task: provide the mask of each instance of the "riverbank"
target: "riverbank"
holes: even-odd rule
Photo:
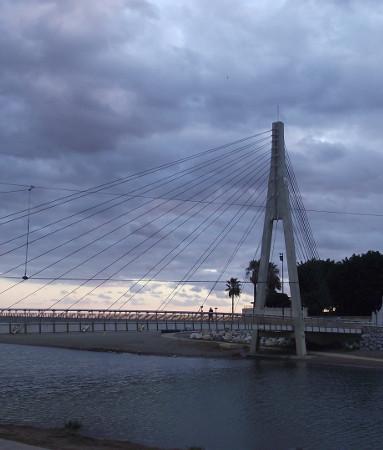
[[[64,429],[57,428],[53,429],[37,428],[38,427],[15,425],[0,425],[0,438],[45,448],[51,450],[142,450],[166,450],[162,448],[145,446],[140,444],[124,441],[115,440],[97,439],[84,436],[78,433],[70,432]],[[170,450],[178,450],[176,449],[167,449]]]
[[[198,357],[221,358],[232,358],[245,356],[242,345],[225,346],[220,343],[200,341],[183,338],[179,333],[171,334],[165,334],[150,332],[145,332],[139,333],[133,332],[129,333],[125,332],[111,332],[109,333],[38,334],[0,335],[0,343],[67,348],[68,349],[96,351],[124,352],[138,354],[165,356],[181,356]]]
[[[166,334],[148,332],[136,333],[117,332],[115,333],[84,333],[60,334],[0,335],[0,343],[64,348],[78,350],[109,352],[122,352],[147,355],[191,357],[216,358],[247,358],[249,346],[242,344],[234,344],[210,341],[205,341],[189,339],[187,334],[178,333]],[[346,366],[383,369],[383,352],[371,352],[359,350],[347,351],[331,350],[333,351],[310,351],[304,361],[311,364]],[[263,359],[299,360],[294,354],[286,354],[286,350],[265,348],[254,358]]]

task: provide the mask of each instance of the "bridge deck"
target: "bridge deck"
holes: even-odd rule
[[[139,331],[173,331],[236,330],[251,331],[256,329],[271,332],[292,332],[294,328],[294,320],[290,317],[260,316],[246,316],[241,314],[219,313],[206,313],[186,311],[163,311],[119,310],[112,311],[98,310],[53,310],[31,309],[0,309],[0,334],[33,333],[65,333],[80,332]],[[366,322],[316,317],[304,318],[306,332],[323,333],[354,334],[362,334],[363,327],[369,326]]]

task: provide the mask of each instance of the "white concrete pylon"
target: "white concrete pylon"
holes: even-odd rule
[[[286,175],[285,151],[284,138],[284,123],[279,121],[272,124],[272,150],[265,215],[262,242],[261,255],[256,292],[256,300],[255,311],[257,316],[261,315],[264,309],[266,300],[268,271],[269,264],[273,229],[273,224],[275,220],[281,220],[283,224],[287,263],[291,296],[292,312],[297,356],[306,356],[306,347],[304,327],[304,321],[300,294],[295,247],[290,203]],[[251,346],[251,352],[256,353],[258,346],[259,334],[257,330],[253,334]]]

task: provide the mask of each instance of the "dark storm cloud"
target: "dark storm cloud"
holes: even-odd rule
[[[270,127],[276,116],[276,105],[280,104],[281,117],[286,123],[286,141],[307,209],[381,213],[382,171],[383,158],[381,121],[383,104],[381,85],[383,66],[382,54],[375,49],[383,37],[383,6],[375,1],[286,1],[244,1],[235,3],[225,0],[184,2],[132,0],[69,0],[64,2],[56,0],[4,0],[0,6],[0,138],[3,163],[0,168],[0,181],[58,188],[62,186],[79,189],[122,177]],[[310,212],[310,218],[322,257],[340,258],[355,252],[382,248],[380,234],[382,218],[334,215]],[[95,253],[137,226],[145,225],[138,235],[122,242],[79,269],[79,273],[94,273],[131,246],[161,229],[162,220],[149,224],[139,220],[92,245]],[[30,250],[32,257],[123,212],[139,206],[143,199],[137,198],[52,236],[51,242],[42,241]],[[181,277],[237,211],[234,207],[169,266],[167,277]],[[248,223],[248,214],[196,273],[196,277],[216,278],[217,274],[203,269],[221,270]],[[121,275],[138,277],[197,225],[197,219],[186,223],[184,232],[177,230],[172,241],[166,240]],[[106,198],[95,195],[32,217],[31,226],[34,231],[49,221],[80,211]],[[253,233],[229,270],[231,275],[243,278],[247,261],[253,257],[260,231],[261,219],[257,231]],[[1,195],[1,216],[26,208],[26,192]],[[33,205],[71,192],[38,189],[33,190]],[[143,191],[147,178],[115,186],[113,192]],[[25,232],[25,219],[3,227],[4,238]],[[5,260],[3,270],[23,261],[23,247]],[[145,195],[172,195],[164,188],[145,191]],[[228,181],[227,173],[212,180],[223,189]],[[63,255],[80,245],[80,240],[62,248]],[[181,221],[188,204],[173,212]],[[197,186],[181,195],[184,199],[196,195]],[[83,238],[90,240],[104,232],[103,227]],[[74,263],[79,263],[89,249],[74,255]],[[48,254],[44,264],[54,263],[56,254]],[[165,293],[160,285],[152,295],[160,297]],[[203,199],[206,185],[201,185],[198,199]],[[189,175],[188,181],[197,176],[197,171]],[[116,221],[121,225],[129,216]],[[240,179],[244,190],[247,181]]]
[[[19,2],[17,8],[6,2],[3,24],[3,85],[11,119],[18,119],[25,124],[18,133],[18,146],[25,150],[30,147],[32,137],[35,151],[66,151],[85,152],[106,151],[125,144],[127,139],[180,130],[189,124],[210,123],[214,128],[237,127],[252,120],[271,115],[276,102],[280,102],[286,114],[299,124],[318,118],[321,123],[328,115],[335,116],[347,112],[353,116],[361,109],[381,106],[381,98],[375,94],[379,84],[379,60],[369,47],[367,32],[353,27],[358,21],[358,14],[368,18],[369,31],[379,32],[377,23],[368,16],[364,7],[343,9],[329,2],[319,12],[314,3],[282,3],[269,11],[260,3],[245,3],[230,18],[224,2],[211,2],[207,4],[179,5],[169,10],[166,2],[156,7],[144,2],[79,2],[46,2]],[[361,85],[360,80],[369,73],[369,83]],[[367,50],[363,64],[359,60],[360,52]],[[314,113],[310,117],[302,113],[309,109]],[[215,18],[213,25],[208,26],[210,16]]]

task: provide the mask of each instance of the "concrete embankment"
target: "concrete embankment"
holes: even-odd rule
[[[126,441],[99,439],[84,436],[78,433],[69,432],[64,429],[49,429],[17,425],[0,425],[0,449],[9,450],[100,450],[165,450],[158,447],[147,446]],[[178,449],[168,449],[172,450]]]
[[[33,446],[19,442],[9,440],[1,439],[0,440],[0,449],[3,450],[50,450],[46,448]]]

